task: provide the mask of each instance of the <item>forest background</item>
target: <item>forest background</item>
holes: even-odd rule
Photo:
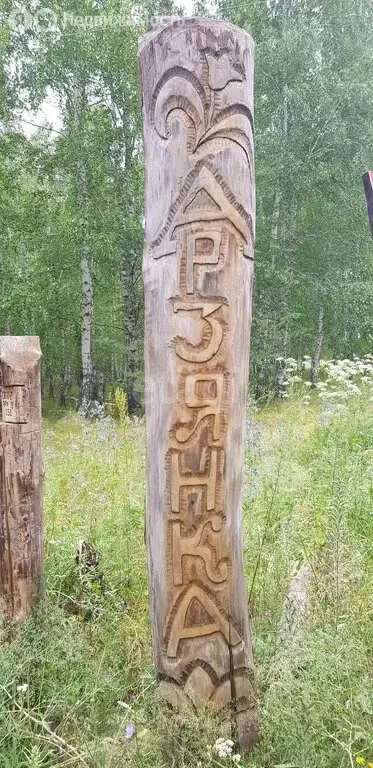
[[[0,134],[0,333],[40,335],[43,354],[43,394],[62,404],[102,401],[116,385],[126,389],[130,411],[141,411],[143,403],[143,301],[142,276],[144,174],[141,107],[137,62],[138,38],[150,27],[152,16],[186,13],[171,2],[100,0],[26,0],[21,3],[1,0]],[[221,0],[215,8],[197,1],[194,12],[229,20],[250,32],[255,41],[255,131],[257,214],[251,365],[251,391],[255,398],[267,398],[281,383],[286,358],[314,357],[314,369],[321,349],[325,358],[352,358],[372,351],[372,249],[361,178],[373,165],[373,9],[372,0]],[[53,101],[56,119],[44,116],[46,100]]]

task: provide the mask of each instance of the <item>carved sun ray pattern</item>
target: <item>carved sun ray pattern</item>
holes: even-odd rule
[[[199,81],[195,74],[183,67],[173,67],[162,76],[154,91],[151,110],[151,120],[160,138],[167,140],[171,135],[171,126],[173,119],[183,120],[187,128],[187,151],[198,159],[232,143],[243,149],[252,172],[253,115],[247,104],[238,102],[219,110],[219,94],[232,82],[242,82],[245,76],[238,62],[232,63],[226,50],[218,54],[212,51],[207,50],[201,53],[204,58],[203,83]],[[231,117],[239,117],[239,122],[230,123]],[[210,145],[214,141],[214,148]]]

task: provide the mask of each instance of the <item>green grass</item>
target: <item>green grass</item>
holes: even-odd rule
[[[158,702],[152,665],[143,523],[144,513],[144,426],[141,422],[117,425],[111,419],[88,424],[71,413],[46,421],[44,431],[46,554],[46,594],[45,605],[19,628],[12,641],[0,648],[0,768],[49,768],[60,765],[102,768],[166,766],[184,767],[234,765],[229,759],[216,759],[208,748],[224,732],[225,725],[208,715],[184,717],[163,712]],[[373,444],[370,398],[352,396],[344,410],[324,413],[317,397],[306,407],[296,395],[285,402],[250,415],[244,491],[244,543],[247,581],[253,625],[255,659],[260,674],[262,744],[241,764],[258,768],[349,768],[360,757],[373,764],[373,546],[372,484]],[[292,649],[278,647],[278,627],[289,580],[305,562],[311,564],[310,611],[303,635]],[[75,561],[76,542],[82,537],[98,548],[105,587],[104,595],[96,581],[80,580]],[[136,736],[129,742],[122,737],[127,722],[135,722]]]

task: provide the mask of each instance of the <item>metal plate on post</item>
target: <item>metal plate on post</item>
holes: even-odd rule
[[[15,386],[3,386],[1,389],[1,399],[2,421],[6,423],[25,424],[30,420],[29,394],[27,388],[21,385]]]

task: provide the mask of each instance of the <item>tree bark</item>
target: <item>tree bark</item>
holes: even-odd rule
[[[142,303],[142,297],[138,285],[141,279],[141,255],[133,249],[123,225],[126,220],[139,217],[132,187],[132,169],[136,151],[136,130],[133,124],[129,124],[125,117],[131,109],[129,92],[117,84],[115,73],[106,73],[106,85],[110,94],[110,112],[116,138],[111,157],[119,217],[118,232],[118,248],[120,256],[119,270],[121,294],[121,308],[123,331],[123,369],[119,378],[126,392],[129,413],[137,413],[141,405],[141,397],[137,387],[139,360],[137,345],[138,335],[139,307]]]
[[[363,174],[363,181],[366,199],[367,204],[368,216],[372,237],[373,235],[373,171]]]
[[[43,545],[41,423],[40,370],[40,346],[38,337],[7,337],[0,337],[0,374],[2,417],[0,425],[0,618],[6,622],[25,618],[30,613],[34,601],[41,589],[44,564]]]
[[[122,250],[120,264],[120,276],[122,311],[123,333],[123,374],[124,386],[127,396],[128,407],[129,413],[133,414],[139,409],[140,401],[140,396],[135,387],[136,371],[136,362],[134,349],[136,334],[136,323],[135,319],[136,307],[136,295],[137,291],[136,284],[136,255],[132,252],[126,252],[123,246]]]
[[[146,169],[146,227],[143,271],[145,286],[145,357],[147,440],[147,542],[154,655],[163,698],[181,708],[204,706],[207,700],[217,709],[232,707],[243,751],[251,747],[258,739],[257,698],[243,566],[241,522],[241,499],[244,427],[246,410],[254,230],[253,132],[252,121],[253,54],[251,37],[229,24],[202,20],[181,20],[157,28],[144,37],[140,46]]]
[[[318,316],[318,326],[315,346],[311,364],[310,380],[313,388],[316,387],[318,372],[319,364],[322,348],[324,337],[324,327],[323,323],[324,317],[324,311],[323,306],[320,306]]]
[[[80,258],[82,297],[81,355],[82,373],[82,380],[79,398],[79,408],[85,413],[93,399],[92,333],[93,313],[93,288],[89,236],[87,175],[84,162],[83,115],[86,104],[86,90],[77,77],[73,92],[73,113],[75,140],[75,147],[77,152],[76,165],[76,189],[78,213],[78,238],[80,250]]]
[[[62,407],[66,407],[67,403],[67,395],[69,390],[71,386],[72,379],[71,368],[70,364],[63,364],[61,367],[60,379],[59,396],[59,405]]]
[[[83,314],[82,318],[81,341],[82,381],[80,396],[80,408],[85,412],[92,401],[93,389],[92,339],[93,303],[93,289],[90,260],[87,213],[86,209],[87,201],[87,183],[84,165],[80,164],[77,170],[77,182],[78,202],[80,214],[80,219],[79,223],[81,230],[81,270],[82,292],[82,308]]]

